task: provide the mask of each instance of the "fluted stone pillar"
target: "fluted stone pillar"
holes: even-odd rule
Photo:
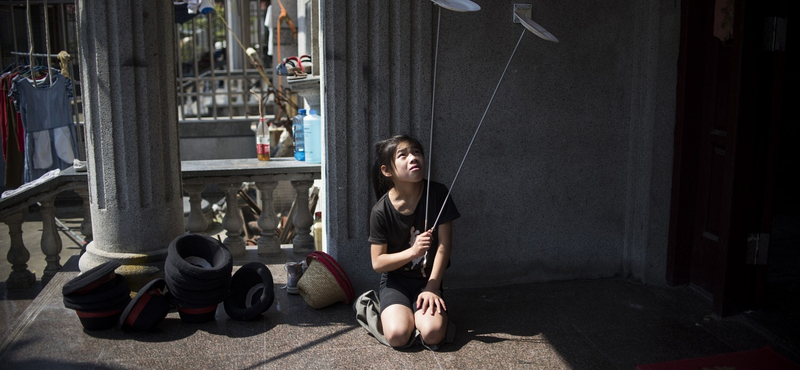
[[[82,200],[83,216],[83,221],[81,222],[80,229],[84,237],[84,244],[81,249],[84,249],[86,244],[92,240],[92,234],[91,213],[89,197],[89,193],[88,186],[84,185],[80,185],[73,189],[74,192],[80,196]]]
[[[372,146],[378,141],[398,133],[410,133],[426,143],[431,134],[432,76],[437,18],[437,6],[429,1],[389,1],[339,0],[335,1],[320,1],[321,37],[321,68],[325,75],[322,88],[321,115],[324,119],[326,163],[324,167],[326,251],[340,263],[358,290],[365,290],[374,283],[374,273],[367,253],[361,248],[351,247],[364,244],[365,235],[369,234],[369,211],[376,201],[366,189],[371,189],[369,177],[364,175],[374,159]],[[463,78],[463,72],[456,72],[450,89],[443,88],[442,78],[436,81],[436,98],[437,128],[434,137],[436,150],[431,155],[434,162],[432,178],[449,181],[453,174],[440,170],[454,168],[441,158],[461,156],[464,141],[441,140],[454,132],[443,130],[441,124],[448,111],[444,107],[455,106],[454,111],[460,111],[469,106],[486,104],[485,100],[458,101],[445,106],[440,102],[449,95],[458,96],[457,101],[477,77],[495,82],[498,75]],[[464,57],[469,54],[458,39],[463,29],[457,28],[472,21],[464,15],[471,14],[478,19],[488,13],[485,9],[474,13],[456,13],[443,10],[441,14],[442,28],[439,58],[450,55],[462,65],[475,62]],[[485,91],[476,91],[472,94],[486,99]],[[461,66],[449,70],[461,71]],[[445,68],[439,63],[439,72]],[[445,36],[452,37],[447,43]]]
[[[168,244],[184,230],[176,101],[174,15],[172,1],[132,0],[98,1],[79,0],[78,12],[81,43],[80,56],[85,118],[87,126],[87,159],[93,239],[79,261],[81,272],[110,260],[118,260],[123,266],[116,271],[126,276],[134,289],[162,274]]]

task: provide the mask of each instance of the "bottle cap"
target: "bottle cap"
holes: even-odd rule
[[[316,115],[318,113],[317,110],[312,109],[309,111],[309,115]]]
[[[298,112],[299,115],[305,115],[306,113],[306,109],[299,109]]]

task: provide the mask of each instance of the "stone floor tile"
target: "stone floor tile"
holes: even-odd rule
[[[688,358],[692,358],[733,351],[732,348],[700,327],[693,328],[678,324],[661,324],[644,326],[637,328],[626,327],[618,329],[607,329],[583,333],[598,351],[602,353],[610,360],[622,368],[632,369],[634,365]]]

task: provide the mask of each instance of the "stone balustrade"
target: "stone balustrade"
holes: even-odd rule
[[[190,212],[187,222],[187,231],[201,234],[207,227],[207,222],[200,209],[201,194],[207,184],[216,184],[225,191],[228,209],[237,204],[237,193],[244,182],[253,182],[261,195],[261,213],[257,222],[262,234],[258,242],[258,254],[271,254],[280,252],[280,242],[274,233],[279,221],[273,207],[273,192],[279,181],[290,181],[296,192],[295,204],[304,206],[298,206],[292,220],[297,232],[293,242],[294,252],[304,253],[314,251],[314,238],[309,234],[313,220],[308,204],[308,192],[314,180],[321,178],[321,165],[311,164],[289,158],[274,158],[269,161],[262,162],[254,159],[242,159],[183,161],[181,168],[184,192],[188,193],[190,200]],[[234,255],[245,254],[245,241],[241,234],[245,222],[240,212],[226,212],[221,224],[227,236],[223,242]]]
[[[55,213],[54,200],[59,193],[70,190],[74,191],[82,197],[84,204],[88,204],[88,194],[86,173],[76,172],[73,167],[60,172],[60,174],[44,182],[29,186],[13,195],[0,200],[0,220],[8,226],[10,239],[7,259],[12,266],[12,271],[6,281],[7,289],[21,289],[31,287],[35,282],[35,275],[27,269],[30,254],[23,242],[22,227],[30,206],[39,203],[43,220],[42,226],[41,249],[47,262],[45,269],[41,278],[44,283],[50,280],[61,267],[60,260],[60,254],[62,247],[61,239],[55,224]],[[91,217],[88,207],[84,207],[84,220],[81,226],[81,231],[87,239],[91,239]]]
[[[227,236],[223,241],[233,255],[245,254],[245,241],[242,237],[244,222],[241,212],[230,212],[231,208],[238,210],[237,192],[245,182],[254,183],[261,195],[261,213],[257,221],[259,228],[263,230],[257,246],[259,254],[280,253],[281,245],[274,231],[278,225],[278,218],[272,205],[273,192],[279,181],[290,181],[296,192],[295,205],[307,205],[297,207],[292,221],[296,229],[293,248],[296,253],[307,253],[314,250],[314,241],[310,231],[313,220],[308,204],[308,192],[314,180],[322,178],[320,164],[310,164],[289,158],[274,158],[270,161],[262,162],[254,159],[241,159],[182,161],[181,168],[184,193],[189,195],[190,210],[185,229],[193,233],[204,233],[209,224],[201,210],[201,195],[208,184],[215,184],[225,191],[228,211],[223,218],[222,224]],[[83,199],[84,219],[81,225],[81,232],[88,242],[92,237],[91,217],[86,173],[68,168],[55,177],[0,200],[0,222],[4,222],[9,228],[10,243],[7,258],[12,267],[12,271],[6,281],[7,289],[25,289],[35,284],[35,275],[27,269],[30,254],[23,242],[22,227],[30,206],[39,203],[43,220],[42,225],[41,248],[47,262],[42,278],[46,284],[60,268],[61,237],[55,224],[54,198],[61,192],[72,190]]]

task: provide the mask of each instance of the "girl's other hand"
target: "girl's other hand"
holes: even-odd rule
[[[413,253],[415,258],[423,256],[427,251],[430,247],[432,240],[432,236],[430,230],[420,234],[416,238],[414,244],[411,249]]]
[[[416,304],[418,309],[420,309],[423,315],[429,313],[430,315],[441,314],[446,311],[445,301],[437,294],[430,291],[424,290],[418,296]]]

